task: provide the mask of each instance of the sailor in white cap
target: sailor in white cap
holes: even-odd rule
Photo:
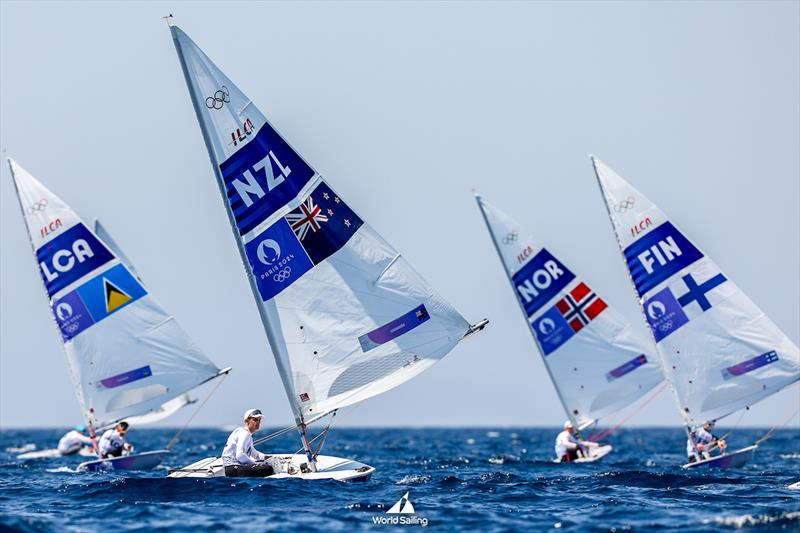
[[[564,422],[564,431],[558,434],[555,444],[555,450],[557,458],[561,462],[569,462],[579,458],[579,452],[584,452],[587,448],[599,446],[595,442],[579,440],[574,434],[574,429],[571,422],[568,420]]]
[[[274,474],[274,468],[265,461],[271,457],[254,448],[252,434],[260,428],[262,413],[257,409],[249,409],[244,414],[244,426],[236,428],[230,435],[223,450],[222,457],[226,477],[264,477]]]

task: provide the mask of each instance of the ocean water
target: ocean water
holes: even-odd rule
[[[229,432],[219,429],[187,429],[166,465],[150,472],[108,473],[75,473],[79,458],[18,461],[16,449],[51,448],[63,432],[58,430],[0,430],[0,527],[28,531],[165,530],[234,530],[373,531],[415,527],[375,525],[372,518],[383,514],[407,492],[416,512],[414,521],[432,530],[481,531],[666,531],[775,530],[800,531],[800,491],[785,488],[800,479],[800,430],[781,430],[762,445],[751,464],[740,470],[681,471],[685,438],[680,429],[622,429],[607,440],[617,449],[602,461],[591,465],[561,465],[550,462],[556,429],[461,428],[457,429],[346,429],[333,429],[325,445],[325,453],[360,460],[378,468],[369,482],[351,483],[253,479],[166,479],[167,470],[219,453]],[[133,429],[128,438],[141,451],[163,447],[172,435],[172,430]],[[292,432],[258,447],[267,452],[294,452],[300,444]],[[767,429],[738,429],[728,438],[731,447],[742,447],[762,436]]]

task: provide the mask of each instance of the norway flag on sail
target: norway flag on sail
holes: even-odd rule
[[[572,329],[576,333],[600,314],[604,310],[607,308],[607,304],[598,296],[593,292],[589,288],[585,283],[581,282],[560,300],[556,303],[556,307]]]

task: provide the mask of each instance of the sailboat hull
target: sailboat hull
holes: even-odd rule
[[[683,469],[689,469],[702,467],[711,468],[738,468],[743,466],[751,460],[758,445],[754,445],[729,453],[728,453],[708,459],[683,465]]]
[[[271,456],[295,467],[297,473],[291,474],[283,472],[269,476],[264,479],[283,479],[290,478],[312,480],[365,481],[369,479],[376,468],[353,460],[322,455],[317,456],[317,471],[304,473],[300,471],[300,465],[307,462],[306,456],[302,454],[283,454]],[[170,471],[168,478],[203,478],[226,477],[221,457],[210,457],[181,468]]]
[[[614,448],[610,445],[602,445],[595,448],[589,448],[588,450],[589,454],[564,464],[575,464],[590,463],[598,461],[610,453]],[[552,461],[556,463],[562,463],[558,458]]]
[[[171,452],[168,450],[155,450],[157,451],[146,452],[108,459],[102,459],[81,463],[78,467],[78,471],[114,471],[137,470],[149,470],[154,468],[162,462],[164,456]]]

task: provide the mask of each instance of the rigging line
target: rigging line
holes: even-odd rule
[[[597,437],[594,442],[598,442],[615,431],[631,418],[637,414],[660,394],[667,386],[666,380],[658,389],[658,390],[645,401],[635,410],[624,418],[617,424]]]
[[[176,433],[169,442],[166,447],[167,450],[170,450],[184,430],[185,430],[194,418],[211,397],[216,391],[225,379],[228,377],[229,373],[225,373],[215,386],[193,413],[186,422]]]
[[[718,438],[717,441],[726,439],[729,435],[731,435],[738,427],[742,420],[744,415],[747,411],[749,409],[743,409],[737,421],[734,425],[732,429],[731,429],[721,437]]]
[[[254,445],[262,443],[272,439],[278,436],[291,430],[296,429],[297,425],[293,424],[284,428],[265,436],[258,439],[254,441]]]
[[[780,429],[784,428],[800,411],[800,407],[793,412],[791,416],[787,418],[785,422],[783,422],[780,426],[776,426],[769,430],[761,439],[758,440],[753,444],[758,445],[772,437],[775,432]]]
[[[316,451],[314,452],[313,457],[316,458],[319,454],[323,446],[329,432],[331,428],[335,417],[337,413],[336,409],[332,414],[329,422],[326,427],[321,434],[324,435],[319,444]]]

